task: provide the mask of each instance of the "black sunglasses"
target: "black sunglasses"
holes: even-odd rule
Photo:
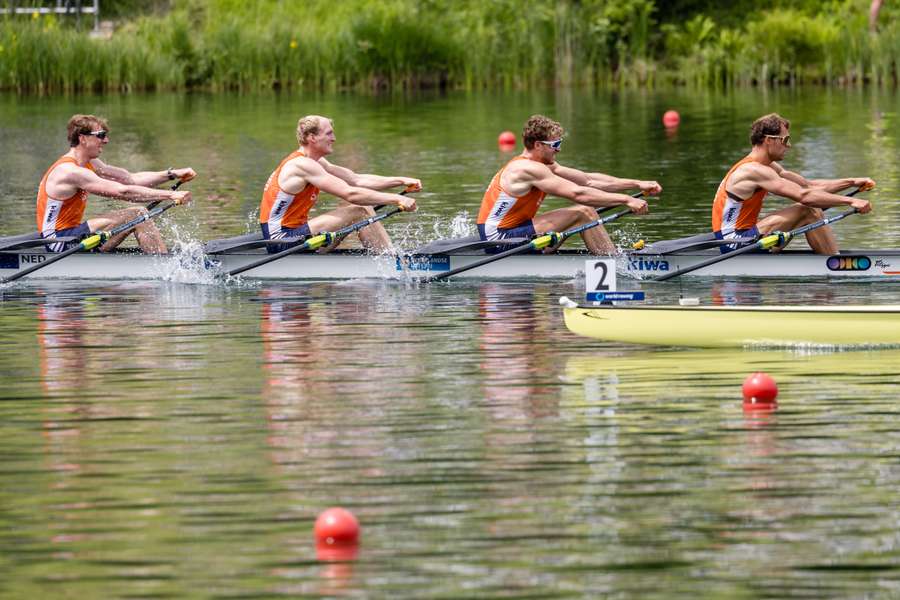
[[[89,135],[94,136],[101,140],[106,139],[108,135],[108,131],[104,130],[99,130],[95,131],[83,132],[83,135]]]

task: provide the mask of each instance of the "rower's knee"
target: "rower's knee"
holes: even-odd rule
[[[596,209],[592,207],[588,206],[580,206],[576,209],[579,214],[579,224],[584,224],[592,221],[596,219],[597,217]]]
[[[810,207],[806,207],[806,212],[804,216],[805,218],[806,224],[816,222],[821,220],[825,218],[824,211],[820,208]]]
[[[351,221],[358,221],[366,219],[374,215],[375,213],[374,208],[369,206],[355,206],[352,211],[350,217]]]
[[[139,217],[147,215],[149,213],[148,209],[144,206],[136,206],[125,209],[126,212],[125,217],[125,221],[129,221]]]

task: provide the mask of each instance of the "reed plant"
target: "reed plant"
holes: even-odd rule
[[[775,7],[748,14],[746,2],[735,2],[735,16],[718,4],[715,11],[681,15],[677,20],[655,0],[564,0],[533,2],[517,0],[306,0],[302,3],[267,0],[173,0],[168,12],[148,14],[120,24],[111,39],[96,39],[53,17],[7,18],[0,22],[0,89],[49,93],[85,90],[127,90],[182,89],[241,90],[304,87],[322,89],[409,87],[520,88],[548,85],[653,85],[660,82],[710,86],[869,82],[896,86],[900,49],[900,8],[886,3],[878,33],[869,33],[866,21],[866,0],[830,0],[827,11],[806,0],[768,0]],[[656,22],[660,15],[673,19],[666,23]]]

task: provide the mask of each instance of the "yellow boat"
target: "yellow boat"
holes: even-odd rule
[[[618,305],[581,306],[563,297],[559,300],[564,307],[564,317],[567,328],[576,334],[601,340],[628,343],[676,346],[715,347],[779,346],[784,347],[900,347],[900,305],[790,306],[738,306]]]

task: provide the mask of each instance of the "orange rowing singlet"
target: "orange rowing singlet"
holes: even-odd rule
[[[502,189],[500,182],[503,172],[514,160],[532,160],[522,156],[518,156],[509,161],[501,170],[496,173],[484,195],[477,220],[477,224],[484,225],[487,232],[498,229],[507,229],[516,227],[533,219],[546,195],[543,191],[535,187],[523,196],[515,197],[510,195]]]
[[[36,214],[37,227],[44,237],[49,237],[57,230],[66,229],[78,226],[83,220],[88,193],[86,190],[80,189],[67,199],[57,199],[49,197],[46,191],[46,184],[50,174],[59,165],[65,163],[72,163],[77,165],[77,161],[73,157],[63,156],[58,159],[45,173],[40,183],[37,199]],[[94,171],[92,164],[88,163],[85,167]]]
[[[294,228],[304,225],[308,220],[309,212],[317,200],[319,189],[308,183],[298,194],[289,194],[280,189],[278,182],[281,170],[288,161],[305,155],[301,150],[297,150],[285,157],[266,182],[260,208],[259,223],[268,225],[269,234],[274,238],[276,233],[283,227]]]
[[[756,225],[763,201],[767,193],[765,189],[759,188],[749,199],[742,199],[726,190],[730,177],[737,168],[749,162],[755,162],[753,158],[749,155],[731,167],[717,189],[712,210],[712,231],[721,233],[726,236],[736,230],[745,230],[750,229]]]

